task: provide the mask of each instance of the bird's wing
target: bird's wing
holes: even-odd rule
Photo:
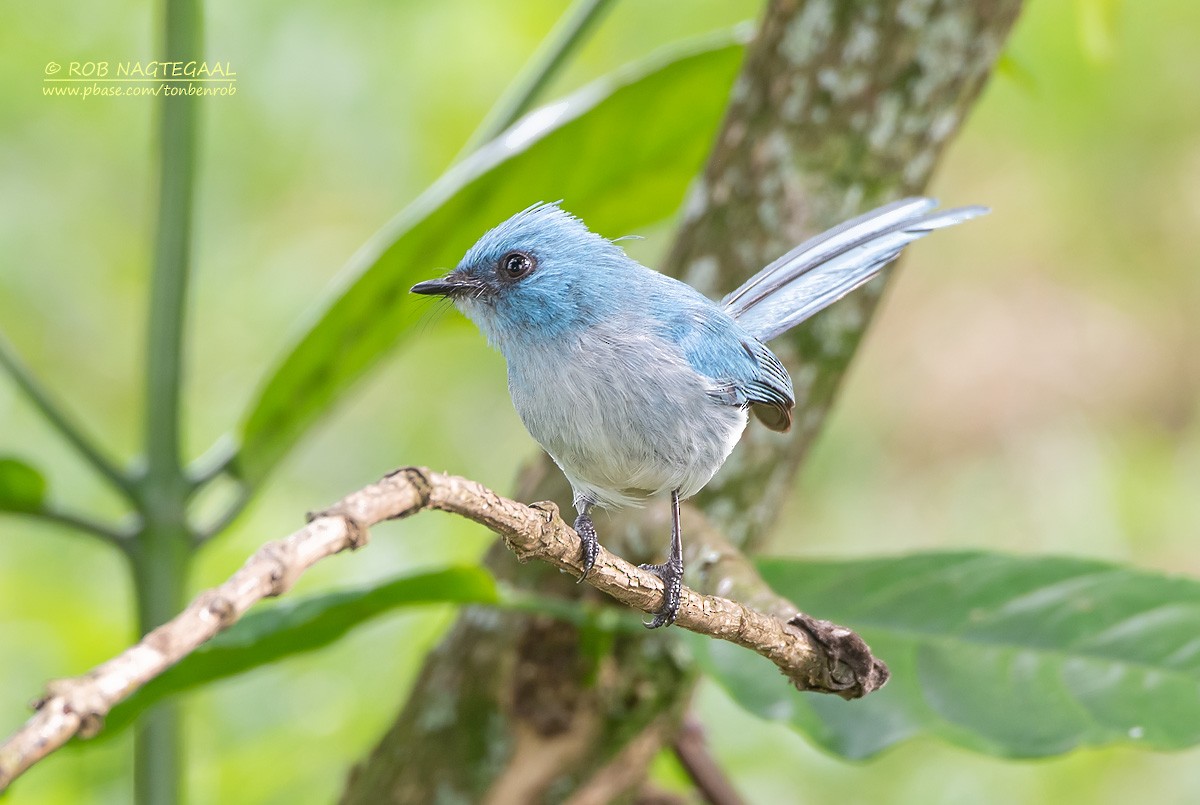
[[[723,309],[745,329],[763,342],[769,341],[864,284],[895,259],[906,245],[938,229],[953,225],[985,213],[988,209],[976,206],[934,212],[937,202],[932,199],[916,197],[895,202],[844,223],[801,244],[766,267],[722,300]]]
[[[794,393],[790,377],[780,361],[769,348],[753,337],[749,337],[740,344],[754,360],[757,366],[755,376],[744,384],[745,392],[755,414],[768,428],[778,431],[788,431],[792,423],[792,410],[795,404]]]
[[[790,429],[794,395],[791,379],[779,359],[762,343],[747,333],[720,310],[707,303],[680,310],[674,315],[661,318],[663,334],[677,345],[693,370],[712,381],[708,394],[720,402],[741,407],[752,407],[756,415],[771,429],[781,431]]]

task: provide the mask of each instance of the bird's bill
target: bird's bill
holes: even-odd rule
[[[460,287],[456,284],[445,279],[435,279],[422,282],[415,285],[410,289],[412,293],[424,295],[438,295],[447,296],[451,294]]]
[[[434,295],[450,297],[456,297],[476,288],[477,284],[469,278],[457,272],[453,272],[443,277],[418,283],[410,289],[412,293],[424,295]]]

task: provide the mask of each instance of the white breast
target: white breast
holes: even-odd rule
[[[609,506],[635,505],[647,496],[679,489],[683,498],[696,494],[713,476],[734,448],[748,420],[745,410],[720,403],[707,393],[715,383],[694,371],[674,344],[647,333],[602,324],[586,334],[547,346],[509,350],[509,384],[513,402],[528,430],[563,470],[575,491],[576,499]]]

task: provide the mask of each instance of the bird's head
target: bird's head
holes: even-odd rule
[[[439,279],[419,283],[411,289],[414,293],[449,297],[501,350],[515,339],[555,339],[575,328],[583,328],[605,316],[613,305],[613,294],[630,259],[610,241],[591,232],[578,218],[562,210],[557,204],[540,203],[523,210],[489,231],[470,248],[455,269]]]

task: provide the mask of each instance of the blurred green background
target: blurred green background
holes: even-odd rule
[[[841,404],[798,484],[772,545],[777,553],[844,556],[961,546],[1088,555],[1200,577],[1200,237],[1200,6],[1191,0],[1129,2],[1029,0],[1004,62],[937,175],[933,191],[950,203],[989,203],[992,216],[913,247],[851,374]],[[207,3],[207,53],[238,71],[238,94],[204,101],[187,387],[186,445],[193,456],[233,427],[261,377],[350,254],[441,172],[566,5],[546,0],[485,4],[460,0],[326,3]],[[0,6],[0,328],[80,420],[123,460],[138,450],[146,289],[154,213],[154,102],[148,98],[47,98],[40,91],[47,61],[154,59],[157,17],[144,3],[70,4],[59,1]],[[295,453],[233,530],[204,550],[192,578],[193,590],[220,582],[264,541],[290,531],[312,510],[400,464],[427,464],[507,489],[520,463],[536,451],[507,400],[502,359],[452,313],[430,321]],[[423,655],[453,616],[447,607],[386,617],[326,650],[214,686],[187,699],[188,797],[194,802],[327,802],[394,713]],[[1200,802],[1200,750],[1163,756],[1125,749],[1078,751],[1059,759],[1011,764],[920,739],[863,765],[831,759],[783,728],[757,722],[708,685],[697,701],[716,753],[750,801],[931,802]],[[79,673],[124,648],[135,634],[125,567],[116,554],[65,530],[4,516],[0,520],[0,733],[17,727],[46,679]],[[759,2],[641,0],[620,3],[550,93],[559,94],[669,42],[756,16]],[[408,569],[475,560],[490,539],[479,527],[431,515],[377,529],[369,553],[328,560],[300,580],[298,595],[386,579]],[[60,751],[16,784],[11,803],[126,802],[130,796],[130,738]],[[119,502],[91,478],[6,379],[0,379],[0,450],[47,468],[55,495],[83,508],[118,514]],[[633,255],[655,265],[671,231],[668,224],[627,245]],[[657,770],[668,787],[683,785],[665,760]]]

